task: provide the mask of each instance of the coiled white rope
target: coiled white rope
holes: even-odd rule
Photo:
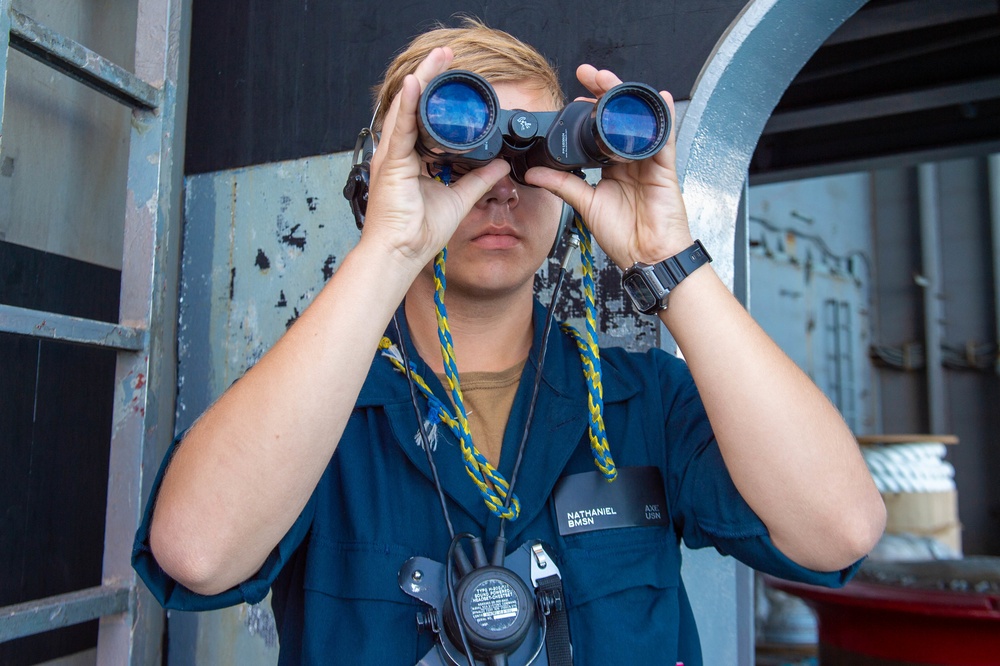
[[[954,478],[955,472],[954,467],[943,459],[946,453],[946,447],[943,443],[922,443],[899,444],[862,447],[862,453],[879,491],[886,493],[909,493],[944,492],[956,489]]]

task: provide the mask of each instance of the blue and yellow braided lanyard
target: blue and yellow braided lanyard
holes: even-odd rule
[[[447,248],[443,248],[434,261],[435,301],[439,338],[448,388],[456,409],[454,413],[434,395],[424,379],[411,367],[410,375],[418,388],[428,401],[428,421],[433,424],[439,422],[447,426],[458,439],[467,472],[479,490],[487,507],[495,516],[516,521],[520,511],[520,500],[514,496],[508,509],[504,509],[509,483],[474,446],[468,422],[468,416],[460,386],[452,337],[449,329],[444,297],[446,288],[445,267]],[[589,440],[595,463],[607,480],[612,481],[617,477],[617,471],[609,450],[603,419],[603,398],[600,357],[596,331],[592,244],[589,231],[578,216],[574,220],[576,233],[580,240],[582,256],[584,291],[586,307],[586,336],[564,322],[560,327],[577,342],[588,390]],[[383,337],[379,345],[382,353],[400,372],[404,372],[402,358],[389,338]]]
[[[609,449],[603,418],[603,389],[601,379],[601,364],[596,327],[596,314],[594,268],[591,235],[578,214],[574,219],[574,230],[580,242],[582,259],[585,306],[586,336],[581,335],[574,327],[565,323],[561,324],[561,329],[576,341],[581,358],[588,391],[589,438],[591,450],[597,467],[608,481],[613,481],[618,474]]]

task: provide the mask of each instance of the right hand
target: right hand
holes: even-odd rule
[[[427,176],[427,165],[414,148],[418,138],[417,109],[421,92],[435,76],[447,70],[453,58],[452,49],[439,47],[434,49],[412,74],[407,75],[385,118],[381,139],[372,161],[369,200],[362,242],[368,240],[382,243],[389,252],[420,267],[426,265],[445,246],[457,227],[479,199],[509,172],[509,165],[501,158],[466,174],[448,186]]]

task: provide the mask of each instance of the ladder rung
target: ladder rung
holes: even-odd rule
[[[57,33],[15,10],[11,9],[10,46],[127,106],[155,110],[159,105],[160,94],[158,90],[128,71],[80,44]]]
[[[6,305],[0,305],[0,332],[12,333],[120,350],[137,351],[143,349],[146,337],[145,330],[126,326]]]
[[[114,587],[102,586],[26,602],[0,608],[0,643],[22,637],[33,635],[111,615],[129,611],[131,592],[128,587]]]

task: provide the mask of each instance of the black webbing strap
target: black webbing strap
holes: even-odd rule
[[[568,619],[564,601],[561,578],[557,575],[537,579],[537,588],[551,599],[550,611],[547,617],[546,648],[549,666],[572,666],[573,662],[569,631]]]

